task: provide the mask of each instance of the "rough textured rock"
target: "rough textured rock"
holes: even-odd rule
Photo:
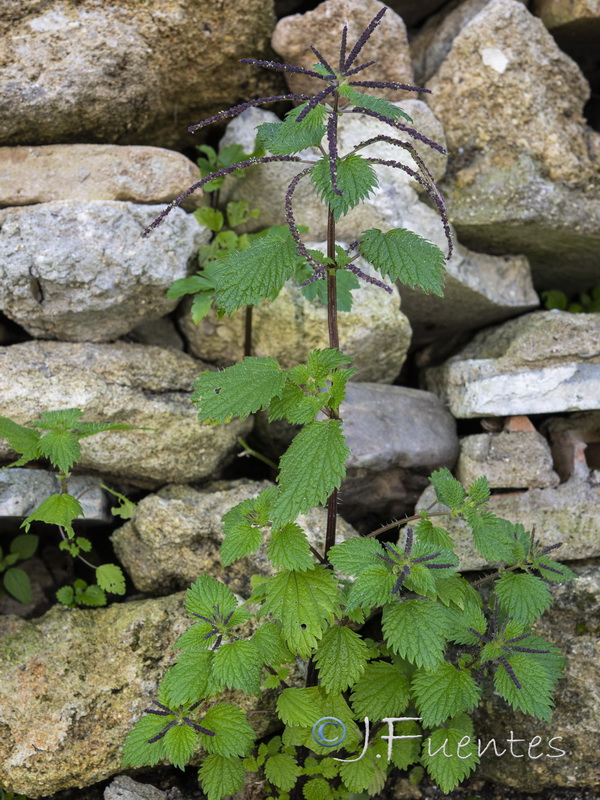
[[[199,491],[187,486],[168,486],[142,500],[133,520],[127,522],[113,534],[112,539],[116,553],[139,591],[162,594],[186,587],[202,573],[212,574],[227,583],[232,590],[245,596],[251,594],[250,577],[254,574],[268,575],[272,573],[264,545],[255,553],[224,568],[221,563],[219,549],[224,537],[221,521],[224,514],[243,500],[254,497],[271,483],[244,480],[231,483],[217,483]],[[307,533],[312,545],[322,552],[324,546],[326,526],[326,509],[314,509],[299,518],[299,523]],[[340,518],[338,522],[337,537],[339,541],[356,535],[354,529]]]
[[[61,485],[56,473],[40,469],[12,468],[0,472],[0,517],[18,518],[28,516],[48,495],[61,492]],[[80,498],[85,522],[104,523],[109,522],[113,519],[108,510],[107,496],[101,488],[97,479],[81,475],[73,475],[68,480],[69,493]]]
[[[344,430],[351,453],[347,465],[347,475],[340,492],[342,513],[350,519],[361,517],[370,512],[386,517],[393,517],[409,511],[424,487],[431,472],[442,466],[452,467],[456,460],[459,448],[455,422],[436,397],[429,393],[404,387],[372,384],[350,384],[340,411],[344,424]]]
[[[572,583],[550,586],[555,602],[536,625],[535,631],[557,645],[566,657],[565,675],[557,686],[556,702],[551,723],[542,722],[518,711],[513,711],[497,696],[489,692],[475,719],[475,732],[485,742],[495,736],[500,749],[512,730],[515,738],[524,739],[526,743],[514,745],[515,751],[525,758],[504,757],[496,758],[493,753],[482,759],[477,776],[525,792],[543,792],[544,796],[551,796],[551,787],[591,788],[597,790],[600,786],[600,764],[597,743],[600,732],[600,685],[598,681],[598,664],[600,657],[600,567],[589,563],[584,566],[577,566],[578,579]],[[532,752],[540,758],[527,758],[528,743],[537,735],[541,738],[540,746]],[[549,749],[548,743],[552,737],[563,737],[552,744],[565,752],[564,757]]]
[[[599,269],[600,192],[598,187],[600,135],[586,126],[582,109],[589,96],[589,87],[577,65],[559,49],[544,25],[516,0],[492,0],[460,32],[447,56],[428,86],[434,93],[426,98],[445,128],[451,159],[449,173],[443,186],[451,217],[461,240],[469,247],[494,253],[522,253],[530,259],[537,288],[561,288],[574,292],[596,283]]]
[[[4,64],[0,89],[0,143],[13,145],[88,142],[180,146],[194,139],[185,131],[189,125],[244,98],[280,94],[284,85],[279,76],[238,63],[241,57],[270,57],[268,42],[275,22],[271,0],[240,0],[234,4],[202,0],[150,0],[142,5],[136,0],[126,0],[117,4],[100,0],[33,2],[21,0],[0,13],[0,63]]]
[[[166,793],[160,790],[151,784],[140,783],[125,775],[120,775],[109,784],[104,791],[104,800],[166,800]]]
[[[249,430],[252,423],[235,421],[226,425],[212,426],[198,423],[196,411],[189,399],[192,383],[205,365],[182,353],[156,347],[119,343],[109,345],[32,341],[0,349],[0,380],[3,386],[3,415],[21,424],[38,417],[41,410],[52,410],[73,407],[80,407],[89,421],[124,422],[153,429],[107,432],[85,438],[81,443],[82,457],[78,468],[126,478],[130,481],[152,486],[176,482],[199,480],[215,473],[235,446],[236,438]],[[0,457],[7,458],[9,452],[4,445]]]
[[[57,605],[44,616],[29,623],[13,616],[0,619],[0,645],[4,654],[0,666],[0,723],[3,733],[0,739],[0,783],[33,799],[67,788],[87,786],[121,772],[121,750],[126,735],[156,692],[159,681],[174,659],[172,645],[188,626],[182,593],[163,598],[115,604],[105,609],[73,610]],[[258,699],[227,691],[222,698],[235,701],[245,709],[269,707],[269,694]],[[255,714],[248,717],[262,736],[268,723],[268,714]]]
[[[171,214],[151,237],[142,238],[142,232],[165,206],[146,206],[116,201],[88,201],[65,200],[0,211],[0,309],[34,336],[72,341],[102,341],[113,340],[144,321],[158,319],[175,308],[177,301],[165,297],[166,291],[173,281],[187,276],[194,256],[201,244],[207,243],[210,233],[182,210]]]
[[[413,68],[416,82],[420,85],[424,85],[436,72],[448,54],[456,37],[474,16],[484,9],[493,0],[453,0],[445,4],[438,13],[433,14],[417,32],[410,42]],[[520,0],[526,7],[530,0]]]
[[[600,314],[572,314],[568,312],[547,311],[528,314],[514,320],[479,332],[469,345],[442,365],[425,370],[425,388],[436,393],[448,404],[453,415],[458,418],[514,414],[533,414],[596,409],[600,392]]]
[[[554,488],[533,489],[521,492],[494,494],[486,507],[498,516],[523,525],[529,532],[535,527],[535,536],[547,546],[562,542],[560,549],[553,555],[560,562],[600,556],[600,516],[598,512],[600,497],[600,482],[593,473],[588,480],[575,477]],[[465,523],[451,517],[443,517],[439,522],[454,538],[461,571],[480,569],[487,563],[474,549]],[[418,500],[416,508],[427,508],[433,503],[431,513],[448,510],[435,502],[435,492],[429,486]]]
[[[149,321],[136,326],[124,339],[129,341],[162,347],[168,347],[182,352],[185,348],[184,342],[172,318],[170,317],[164,317],[158,320]]]
[[[537,432],[511,432],[505,431],[498,434],[485,433],[468,436],[462,439],[460,445],[460,454],[456,468],[457,478],[465,485],[469,485],[483,475],[487,476],[491,488],[543,488],[558,485],[559,478],[552,468],[553,464],[550,448],[545,438]]]
[[[185,188],[200,179],[200,171],[196,165],[182,154],[160,148],[129,146],[73,144],[36,147],[0,147],[0,207],[27,205],[67,199],[84,201],[97,200],[113,200],[152,204],[167,203],[178,197]],[[183,206],[187,210],[193,210],[203,203],[201,189],[185,200]]]
[[[539,300],[532,284],[531,272],[528,260],[522,256],[494,256],[474,252],[457,243],[455,253],[446,266],[443,298],[399,285],[403,310],[409,318],[413,332],[413,342],[421,344],[442,339],[448,342],[448,337],[463,331],[474,330],[531,310],[539,306]],[[419,230],[427,238],[431,238],[429,225],[427,231]],[[437,219],[431,219],[432,224],[439,226]]]
[[[331,65],[337,66],[339,59],[339,48],[344,25],[348,25],[348,54],[359,36],[373,18],[385,5],[377,0],[327,0],[308,12],[285,17],[278,22],[271,41],[274,50],[288,63],[311,68],[317,59],[307,46],[313,44]],[[391,81],[414,85],[405,23],[389,8],[386,15],[361,52],[354,66],[376,59],[378,63],[356,79]],[[299,74],[286,73],[285,78],[292,92],[314,94],[323,88],[322,82]],[[399,91],[384,89],[380,93],[394,100],[401,97]]]
[[[361,282],[360,288],[353,293],[352,311],[340,313],[338,317],[340,344],[342,350],[356,359],[352,365],[358,369],[352,380],[359,381],[392,382],[397,377],[404,362],[410,342],[411,329],[407,319],[400,309],[400,298],[396,289],[392,295],[375,286]],[[288,281],[275,301],[265,302],[253,310],[252,331],[252,351],[254,356],[271,356],[277,358],[282,367],[287,368],[306,362],[307,355],[312,349],[328,347],[326,307],[317,301],[308,301],[298,286]],[[244,330],[244,314],[239,312],[235,316],[218,319],[215,312],[210,313],[196,325],[188,311],[180,319],[180,326],[193,354],[222,366],[239,361],[243,356]],[[371,272],[366,262],[359,258],[356,262],[367,274]]]
[[[562,26],[578,22],[594,25],[600,18],[600,5],[597,0],[533,0],[533,10],[542,20],[548,29],[552,30]]]

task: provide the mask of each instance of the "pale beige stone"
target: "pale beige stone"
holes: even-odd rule
[[[0,207],[27,205],[60,200],[112,200],[151,204],[168,203],[180,195],[185,188],[200,179],[200,171],[194,163],[180,153],[155,147],[75,144],[34,147],[0,147]],[[183,208],[193,210],[205,202],[200,189],[184,201]]]
[[[561,26],[577,22],[585,22],[588,26],[593,25],[595,29],[600,19],[600,0],[533,0],[533,10],[542,20],[548,29],[552,30]]]
[[[385,5],[377,0],[325,0],[312,11],[285,17],[278,22],[272,37],[272,47],[286,63],[312,68],[317,60],[308,45],[313,45],[334,68],[338,67],[341,36],[344,25],[348,25],[348,54],[361,33]],[[398,15],[389,9],[352,66],[376,59],[378,63],[358,75],[355,80],[382,80],[414,85],[413,76],[405,24]],[[314,94],[324,87],[323,81],[292,73],[286,73],[286,79],[292,92]],[[380,94],[391,99],[401,99],[402,94],[396,90],[381,89]]]

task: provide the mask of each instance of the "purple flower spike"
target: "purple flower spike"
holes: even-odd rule
[[[318,105],[320,101],[336,90],[336,86],[329,86],[310,99],[302,111],[296,119],[296,122],[300,122],[307,116],[310,111]]]
[[[173,720],[167,724],[157,735],[148,740],[148,744],[154,743],[158,741],[164,737],[168,731],[170,729],[176,725],[177,720]]]
[[[386,284],[382,281],[363,272],[360,268],[353,264],[348,264],[346,268],[367,283],[377,286],[383,289],[389,294],[393,294],[393,288]]]
[[[323,273],[324,267],[310,255],[300,236],[300,233],[296,224],[293,209],[293,195],[300,180],[308,174],[312,167],[307,167],[293,178],[288,187],[285,199],[285,207],[286,221],[299,253],[313,268],[316,272]]]
[[[372,60],[363,64],[348,71],[344,72],[345,77],[348,77],[362,71],[376,63],[376,60]]]
[[[342,196],[343,192],[339,188],[337,184],[337,169],[338,155],[336,139],[336,125],[337,121],[336,114],[332,113],[329,117],[327,127],[327,137],[329,149],[329,153],[330,171],[332,187],[335,194]]]
[[[339,71],[342,72],[344,68],[344,64],[346,56],[347,39],[348,29],[347,25],[344,25],[342,33],[339,60]]]
[[[195,730],[200,733],[211,736],[216,736],[215,732],[205,728],[202,726],[194,722],[186,716],[181,719],[187,725]]]
[[[505,657],[501,657],[499,660],[502,665],[504,666],[510,677],[517,689],[521,689],[522,687],[516,676],[512,667]]]
[[[326,60],[314,46],[310,44],[310,48],[324,68],[328,70],[330,74],[325,77],[334,78],[335,76],[335,71]]]
[[[365,30],[361,35],[352,49],[344,65],[344,70],[348,70],[351,65],[357,57],[374,31],[378,26],[385,13],[386,13],[387,7],[383,7],[380,11],[371,21]]]
[[[352,86],[358,86],[368,88],[387,88],[395,90],[400,90],[424,93],[431,93],[431,90],[423,87],[408,85],[396,82],[388,81],[353,81],[348,84]]]
[[[317,78],[321,80],[327,80],[327,77],[317,72],[298,66],[265,60],[245,58],[239,60],[240,62],[269,69],[276,71],[298,73]]]
[[[305,100],[310,98],[306,95],[287,94],[260,98],[246,102],[222,111],[188,128],[189,132],[193,133],[202,128],[213,123],[218,122],[235,117],[242,113],[249,108],[266,103],[285,100]]]

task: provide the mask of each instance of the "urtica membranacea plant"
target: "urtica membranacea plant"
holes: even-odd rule
[[[422,147],[445,152],[443,147],[412,128],[412,120],[397,104],[363,91],[367,89],[427,90],[394,82],[355,79],[375,62],[357,63],[362,50],[383,18],[386,8],[377,14],[350,49],[345,26],[335,67],[313,47],[313,69],[254,59],[242,59],[246,64],[318,78],[325,87],[313,96],[290,93],[245,102],[191,127],[191,131],[235,117],[251,107],[279,100],[297,103],[282,122],[259,125],[256,141],[266,152],[206,175],[163,210],[145,235],[189,195],[210,181],[258,164],[297,162],[300,168],[286,190],[284,227],[274,227],[244,250],[226,253],[210,274],[215,286],[214,303],[222,316],[276,297],[286,281],[301,273],[304,289],[312,287],[327,306],[328,347],[311,351],[306,363],[284,370],[274,358],[249,356],[229,368],[201,373],[192,396],[201,422],[222,423],[264,410],[270,421],[283,420],[302,427],[280,460],[277,482],[224,514],[221,559],[224,567],[264,547],[273,572],[253,579],[252,597],[240,601],[222,580],[202,574],[186,593],[185,607],[193,624],[176,642],[177,658],[125,743],[123,764],[134,767],[169,761],[180,768],[200,758],[199,781],[209,800],[220,800],[244,788],[247,797],[269,800],[327,800],[380,795],[391,771],[402,770],[417,784],[425,770],[445,793],[474,771],[481,757],[471,718],[488,684],[515,709],[549,721],[554,689],[564,662],[557,648],[534,633],[531,626],[552,602],[547,582],[571,580],[575,574],[548,556],[557,545],[545,546],[530,532],[486,510],[491,491],[485,476],[466,489],[444,467],[430,477],[443,512],[420,510],[415,515],[336,544],[337,497],[349,453],[340,412],[353,359],[340,350],[337,317],[360,279],[392,292],[385,279],[442,296],[445,256],[438,247],[408,229],[365,230],[345,247],[336,242],[336,223],[377,188],[377,165],[402,170],[421,186],[439,212],[451,257],[452,239],[444,202],[420,153]],[[323,204],[327,222],[326,252],[306,247],[295,219],[294,196],[299,182],[309,179]],[[459,574],[454,539],[437,522],[446,515],[465,521],[477,553],[495,566],[473,582]],[[279,732],[259,742],[242,706],[219,699],[227,689],[259,698],[270,691]],[[360,114],[388,125],[391,133],[369,137],[345,154],[338,151],[338,124],[345,114]],[[328,506],[324,546],[320,551],[297,522],[300,516],[316,506]],[[410,156],[408,163],[370,156],[378,142],[396,146]],[[378,278],[358,267],[358,259],[371,265]],[[398,541],[379,540],[395,531]],[[369,636],[359,632],[369,619]]]

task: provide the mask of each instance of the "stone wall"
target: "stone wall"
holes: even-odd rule
[[[150,429],[107,433],[84,440],[76,482],[85,495],[83,528],[103,554],[112,546],[130,581],[129,603],[76,611],[52,604],[65,571],[50,540],[26,566],[36,586],[29,607],[0,596],[0,787],[34,798],[92,785],[120,774],[121,741],[148,702],[172,656],[170,646],[184,627],[180,591],[205,571],[247,596],[249,573],[269,574],[264,551],[224,572],[218,556],[221,514],[275,477],[253,460],[238,460],[240,435],[276,459],[295,431],[257,418],[215,427],[198,423],[188,392],[200,371],[234,363],[243,356],[244,316],[193,318],[189,301],[165,297],[170,284],[197,271],[198,250],[212,238],[192,212],[211,201],[200,189],[146,239],[142,230],[200,175],[187,126],[242,100],[289,91],[280,75],[238,64],[240,57],[273,58],[311,65],[310,42],[327,58],[345,23],[359,31],[382,6],[379,0],[326,0],[319,5],[292,0],[179,0],[110,3],[104,0],[17,0],[0,12],[0,414],[23,424],[45,411],[78,406],[94,422],[127,422]],[[467,483],[486,473],[493,489],[491,510],[533,529],[546,544],[563,543],[560,555],[580,575],[575,585],[551,587],[557,604],[539,628],[567,654],[567,677],[559,686],[554,724],[543,729],[487,696],[476,717],[482,735],[562,736],[568,757],[535,761],[483,759],[473,792],[489,781],[503,792],[591,791],[600,789],[598,663],[600,552],[600,314],[544,309],[539,294],[553,288],[571,298],[600,285],[600,137],[598,125],[600,6],[591,0],[427,0],[390,0],[384,23],[368,45],[380,79],[424,84],[432,94],[394,96],[410,114],[418,131],[447,145],[448,157],[418,145],[447,201],[456,247],[447,267],[445,299],[394,286],[391,296],[367,284],[340,320],[342,348],[355,357],[356,372],[342,410],[352,454],[341,494],[339,540],[432,503],[427,475],[445,465]],[[362,229],[405,227],[444,247],[443,228],[420,188],[407,174],[377,166],[380,187],[361,207],[339,221],[338,239],[347,245]],[[253,355],[275,355],[286,368],[299,363],[311,348],[325,346],[325,307],[310,303],[291,281],[275,301],[254,310]],[[284,189],[298,167],[290,164],[263,164],[226,179],[219,201],[244,200],[261,211],[247,231],[284,222]],[[54,490],[54,476],[38,466],[0,473],[0,545],[4,546],[33,507]],[[217,131],[210,143],[254,145],[255,128],[288,108],[250,109]],[[298,223],[308,226],[307,242],[322,242],[327,233],[323,207],[308,184],[297,190]],[[382,133],[379,120],[358,114],[342,120],[340,148]],[[102,481],[140,500],[134,519],[118,525]],[[106,797],[162,799],[164,793],[120,776],[106,791]],[[450,525],[465,574],[483,566],[478,554],[463,545],[459,522]],[[315,510],[303,521],[314,545],[323,545],[324,510]],[[253,718],[261,735],[272,725],[273,696],[247,709],[269,711]],[[399,779],[391,797],[424,797],[427,790]],[[0,460],[7,464],[14,455],[0,438]],[[381,158],[400,158],[395,148],[382,144]],[[291,76],[290,91],[312,90]]]

